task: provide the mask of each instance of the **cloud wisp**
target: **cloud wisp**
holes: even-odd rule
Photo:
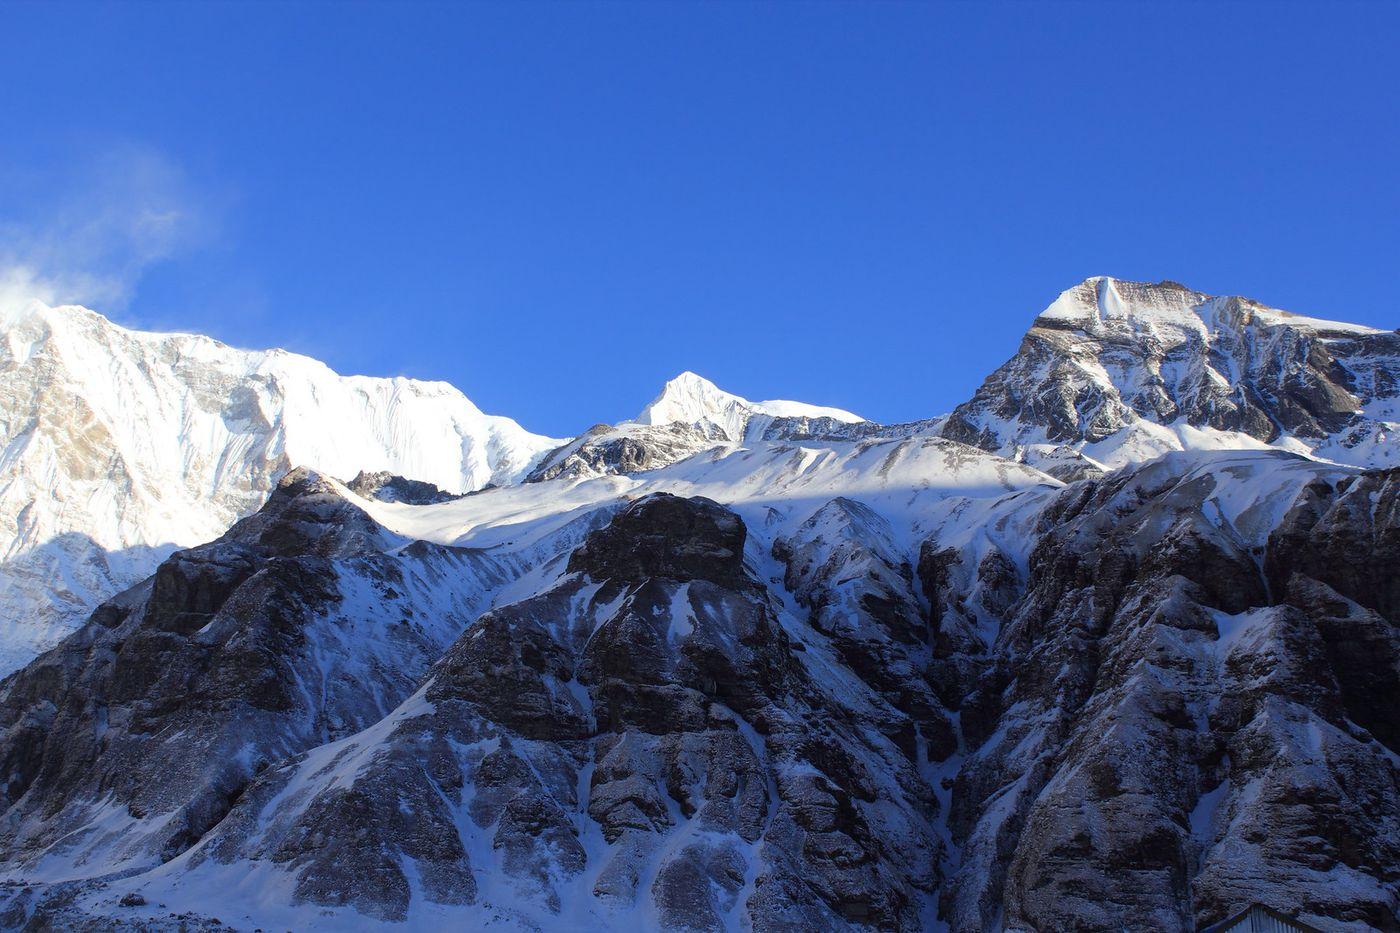
[[[201,244],[211,233],[211,215],[178,165],[149,147],[118,146],[64,169],[6,181],[3,202],[10,206],[0,214],[0,318],[11,317],[36,299],[47,304],[83,304],[108,313],[126,309],[143,274],[154,265]]]

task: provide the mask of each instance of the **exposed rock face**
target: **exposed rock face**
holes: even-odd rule
[[[736,515],[708,500],[653,495],[632,503],[572,553],[567,576],[541,594],[483,615],[445,654],[422,689],[373,729],[265,772],[195,854],[192,863],[254,859],[292,873],[297,897],[393,920],[409,918],[413,895],[434,906],[471,905],[479,912],[547,926],[578,921],[603,908],[651,911],[664,929],[715,930],[742,913],[760,931],[861,922],[889,928],[917,929],[921,902],[933,888],[939,846],[928,821],[936,804],[901,751],[869,730],[860,708],[827,693],[797,658],[761,587],[743,567],[744,527]],[[409,863],[422,886],[416,892],[403,867]]]
[[[568,571],[585,573],[594,578],[639,583],[653,577],[678,580],[704,580],[736,590],[745,584],[742,560],[746,531],[742,521],[732,512],[705,498],[686,499],[661,492],[641,499],[614,517],[608,526],[592,534],[569,558]]]
[[[1400,620],[1400,575],[1394,573],[1400,562],[1400,469],[1371,472],[1330,485],[1321,483],[1309,488],[1271,538],[1266,567],[1275,586],[1286,583],[1299,572],[1328,585],[1344,596],[1392,620]]]
[[[431,483],[409,479],[384,471],[370,472],[362,471],[346,485],[348,489],[361,497],[386,502],[396,502],[415,505],[428,505],[450,501],[460,496],[448,493]]]
[[[148,583],[103,607],[82,631],[0,687],[4,775],[0,867],[30,884],[59,863],[73,883],[12,888],[3,910],[55,925],[150,913],[156,903],[215,904],[231,871],[314,916],[434,924],[489,922],[543,929],[643,923],[670,930],[834,928],[925,929],[936,916],[952,929],[1189,930],[1259,901],[1328,929],[1396,929],[1400,855],[1400,718],[1394,713],[1400,670],[1393,574],[1400,520],[1395,472],[1360,473],[1279,453],[1179,454],[1097,480],[943,500],[902,526],[862,499],[835,497],[776,537],[713,500],[656,493],[575,518],[532,572],[496,554],[395,541],[324,479],[301,473],[220,543],[173,556]],[[452,622],[415,629],[452,592],[461,599]],[[492,607],[487,600],[510,577],[519,591]],[[877,460],[886,470],[910,449],[897,445]]]
[[[812,628],[828,638],[841,661],[897,710],[881,726],[919,765],[946,760],[956,749],[957,735],[936,692],[930,642],[932,633],[914,586],[912,567],[901,556],[893,528],[880,515],[856,501],[839,497],[817,511],[793,536],[776,542],[775,553],[786,566],[785,583],[800,605],[809,608]]]
[[[727,442],[728,438],[716,428],[676,424],[653,426],[626,424],[620,426],[596,425],[580,437],[547,454],[526,478],[525,482],[540,482],[558,478],[582,478],[601,475],[634,473],[663,467],[713,446]]]
[[[1400,770],[1385,737],[1388,715],[1363,711],[1364,700],[1400,688],[1394,624],[1305,573],[1304,566],[1326,577],[1336,572],[1327,561],[1310,564],[1322,539],[1299,534],[1335,515],[1351,484],[1376,492],[1392,483],[1388,474],[1312,476],[1315,468],[1248,462],[1191,470],[1178,458],[1167,458],[1138,471],[1067,489],[1040,516],[1044,532],[1032,552],[1026,588],[999,637],[994,662],[965,702],[962,733],[972,752],[956,777],[950,825],[962,862],[943,897],[953,929],[983,929],[1000,915],[1010,927],[1181,930],[1222,918],[1256,901],[1303,915],[1332,929],[1346,924],[1396,927],[1395,820],[1400,811]],[[1231,483],[1278,483],[1258,508],[1230,515]],[[1382,538],[1394,533],[1386,518],[1349,531]],[[1298,502],[1276,531],[1258,514]]]
[[[1114,467],[1168,450],[1196,446],[1241,447],[1241,440],[1181,435],[1180,426],[1222,432],[1362,466],[1394,466],[1400,457],[1393,439],[1400,416],[1400,334],[1292,315],[1243,298],[1214,298],[1169,282],[1151,285],[1098,277],[1069,290],[1036,319],[1016,355],[983,383],[974,396],[955,410],[943,427],[944,436],[1012,456],[1042,457],[1051,447],[1068,445]]]
[[[489,557],[435,546],[419,547],[413,560],[390,559],[381,529],[315,474],[299,471],[284,479],[264,509],[212,544],[172,555],[151,579],[100,607],[80,631],[0,684],[0,808],[0,854],[10,871],[45,862],[143,867],[179,854],[219,821],[256,772],[294,752],[364,728],[379,719],[413,689],[444,646],[481,608],[479,587],[505,574]],[[441,617],[423,617],[424,595],[445,572],[462,577],[461,590],[437,603]],[[371,619],[356,610],[368,598],[377,608]]]

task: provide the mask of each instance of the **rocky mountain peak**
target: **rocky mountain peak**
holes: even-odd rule
[[[1062,447],[1109,468],[1190,447],[1276,447],[1343,463],[1380,466],[1397,463],[1397,446],[1388,442],[1400,419],[1400,334],[1281,311],[1240,296],[1212,297],[1171,282],[1146,284],[1098,276],[1064,291],[1033,323],[1015,356],[987,378],[971,399],[956,408],[943,428],[945,436],[1032,462]]]
[[[1210,297],[1174,282],[1148,283],[1128,281],[1106,276],[1095,276],[1087,279],[1061,293],[1056,300],[1037,317],[1035,326],[1062,326],[1069,324],[1092,327],[1104,326],[1116,320],[1141,327],[1152,321],[1184,321],[1195,315],[1194,309]]]
[[[1151,284],[1108,277],[1096,275],[1059,294],[1058,298],[1035,319],[1033,327],[1056,329],[1080,329],[1090,333],[1130,332],[1145,338],[1170,339],[1174,336],[1192,334],[1208,339],[1213,332],[1250,326],[1284,326],[1311,333],[1331,335],[1359,335],[1388,333],[1368,326],[1312,317],[1275,308],[1243,296],[1211,296],[1170,280]]]
[[[704,497],[687,498],[657,492],[631,503],[616,515],[608,525],[592,533],[569,558],[569,572],[583,572],[596,579],[609,578],[637,583],[653,577],[681,580],[702,579],[737,589],[741,585],[743,548],[746,535],[745,525],[735,513]]]

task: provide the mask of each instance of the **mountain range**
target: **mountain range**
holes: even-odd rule
[[[445,383],[339,376],[307,357],[236,350],[200,336],[139,334],[81,308],[32,305],[0,339],[0,662],[0,842],[0,928],[286,928],[792,930],[1195,930],[1258,903],[1324,930],[1400,929],[1400,381],[1400,333],[1311,318],[1179,286],[1094,278],[1069,289],[1037,317],[1014,355],[950,413],[895,426],[796,401],[750,401],[683,372],[632,420],[553,440],[483,412]]]

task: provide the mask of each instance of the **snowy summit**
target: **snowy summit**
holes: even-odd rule
[[[753,402],[723,390],[708,380],[687,370],[667,382],[658,396],[644,408],[635,421],[645,425],[683,424],[697,427],[712,426],[719,428],[732,440],[741,439],[750,420],[757,414],[775,417],[827,418],[846,423],[865,421],[859,416],[845,410],[784,400]]]

